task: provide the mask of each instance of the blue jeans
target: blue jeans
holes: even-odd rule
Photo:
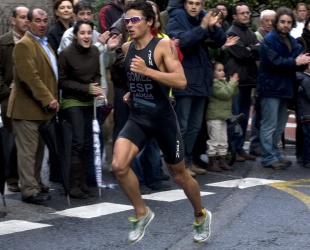
[[[303,122],[301,123],[303,134],[303,143],[302,158],[303,164],[310,163],[310,122]]]
[[[140,151],[131,164],[131,167],[135,173],[138,179],[140,184],[144,184],[150,188],[159,188],[161,185],[161,172],[162,164],[160,156],[160,152],[159,148],[155,139],[150,139],[146,144],[142,150]]]
[[[201,128],[204,113],[204,109],[206,97],[194,96],[184,96],[180,97],[176,97],[176,102],[175,111],[177,116],[184,145],[184,149],[185,161],[186,166],[189,166],[193,164],[192,153],[197,136]]]
[[[241,154],[245,152],[243,148],[246,136],[247,129],[249,117],[249,113],[251,104],[251,95],[252,87],[239,87],[239,93],[237,97],[233,100],[233,114],[236,115],[241,114],[239,113],[244,113],[245,117],[240,124],[243,133],[241,137],[236,137],[234,140],[234,144],[237,154]]]
[[[288,119],[287,106],[287,100],[282,98],[261,98],[261,114],[262,116],[260,130],[260,137],[262,149],[261,162],[263,166],[267,166],[282,159],[282,157],[277,145],[279,143],[281,136],[284,131]]]

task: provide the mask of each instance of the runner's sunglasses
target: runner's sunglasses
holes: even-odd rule
[[[130,20],[132,23],[133,24],[135,24],[141,21],[141,20],[145,20],[146,18],[147,17],[133,16],[135,17],[128,18],[124,18],[125,23],[128,24],[129,24]]]

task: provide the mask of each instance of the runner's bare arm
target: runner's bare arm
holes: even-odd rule
[[[166,39],[162,39],[157,45],[154,51],[154,59],[157,66],[160,70],[155,70],[150,68],[146,66],[145,61],[141,58],[137,56],[132,60],[130,68],[131,68],[131,71],[148,77],[154,80],[166,85],[170,87],[181,89],[185,89],[187,83],[185,77],[183,68],[181,64],[178,59],[178,55],[174,44],[170,40]],[[125,54],[125,50],[127,48],[123,45],[123,50]],[[129,44],[126,51],[127,53],[128,48]]]

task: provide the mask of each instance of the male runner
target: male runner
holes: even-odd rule
[[[137,178],[129,166],[134,157],[150,138],[155,138],[162,152],[169,171],[175,182],[181,186],[193,206],[196,219],[194,225],[196,230],[194,241],[201,242],[206,241],[210,235],[211,213],[202,207],[198,183],[187,173],[184,163],[183,144],[176,116],[168,98],[170,87],[182,89],[186,88],[186,79],[181,65],[178,59],[176,48],[170,40],[154,38],[150,32],[155,23],[155,15],[151,5],[144,0],[130,1],[126,6],[124,19],[129,33],[133,41],[124,44],[123,49],[125,56],[125,64],[130,92],[124,96],[124,100],[130,104],[131,110],[128,120],[115,143],[112,165],[115,175],[125,193],[134,207],[136,216],[128,219],[134,224],[127,239],[131,242],[139,241],[143,236],[146,227],[154,217],[154,213],[147,207],[142,199]]]

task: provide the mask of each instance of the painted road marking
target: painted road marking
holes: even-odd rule
[[[52,226],[52,225],[40,223],[35,223],[26,221],[18,220],[10,220],[8,221],[0,222],[0,235],[4,235],[31,230]]]
[[[181,189],[176,189],[178,190],[173,190],[160,192],[144,195],[142,195],[142,198],[150,200],[162,201],[171,202],[180,200],[187,199],[187,198],[183,190]],[[200,192],[201,196],[211,195],[215,193],[209,192]]]
[[[133,206],[118,204],[112,203],[108,203],[104,202],[106,203],[101,203],[93,205],[78,207],[64,210],[53,213],[51,214],[56,214],[71,217],[75,217],[82,218],[86,219],[93,218],[110,214],[112,214],[129,210],[133,210]]]
[[[205,184],[205,186],[211,186],[220,187],[233,188],[237,187],[241,189],[243,189],[260,185],[264,185],[272,183],[275,183],[284,182],[280,180],[272,180],[256,178],[241,178],[243,179],[238,179],[226,181],[218,182],[217,183]]]
[[[303,193],[292,188],[292,187],[301,188],[310,188],[310,179],[299,179],[301,180],[288,181],[276,183],[271,183],[267,185],[283,191],[292,195],[303,202],[310,210],[310,196]],[[304,183],[309,183],[304,185],[301,185],[301,184]]]

